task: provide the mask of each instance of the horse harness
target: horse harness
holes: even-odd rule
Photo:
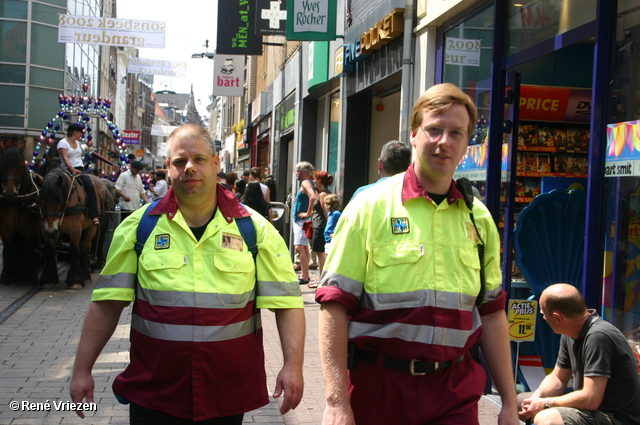
[[[6,182],[11,181],[15,182],[16,186],[16,196],[19,200],[22,198],[27,199],[39,193],[39,190],[33,178],[33,174],[31,171],[28,175],[31,182],[32,186],[35,190],[29,193],[25,194],[19,194],[22,185],[22,181],[24,178],[24,173],[19,176],[10,175],[0,181],[0,200],[4,199],[5,191],[5,186]]]
[[[69,190],[65,201],[63,207],[60,212],[54,213],[42,213],[40,208],[40,214],[42,218],[53,217],[60,217],[60,223],[61,225],[65,215],[84,214],[86,210],[85,206],[81,201],[78,186],[76,183],[77,175],[74,175],[67,171],[64,172],[71,180],[69,184]],[[78,204],[68,208],[67,207],[72,195],[75,191],[76,199]],[[83,181],[79,179],[80,185],[84,187],[81,182]],[[85,193],[85,203],[86,205],[86,191]]]

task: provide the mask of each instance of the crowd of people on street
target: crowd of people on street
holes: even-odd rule
[[[326,400],[323,424],[362,425],[478,424],[478,405],[488,374],[501,399],[499,425],[518,425],[521,420],[541,424],[640,425],[640,382],[635,357],[621,332],[587,307],[577,287],[560,282],[548,287],[540,296],[540,309],[546,323],[562,338],[555,368],[533,392],[517,395],[506,310],[507,294],[502,288],[500,235],[490,211],[465,185],[452,180],[457,166],[465,154],[478,117],[473,100],[453,84],[438,84],[425,91],[415,104],[410,117],[410,145],[394,139],[383,145],[377,163],[378,180],[356,190],[343,211],[340,197],[332,191],[334,175],[303,160],[294,165],[297,183],[290,212],[293,251],[275,226],[271,203],[278,201],[276,181],[258,168],[223,173],[212,135],[200,125],[186,124],[175,129],[167,139],[167,169],[151,169],[134,157],[115,180],[122,221],[115,230],[107,261],[93,290],[77,350],[70,388],[72,402],[95,402],[93,367],[116,327],[123,310],[132,303],[129,363],[112,384],[118,402],[130,405],[130,424],[242,424],[245,413],[269,403],[260,314],[275,314],[283,356],[272,397],[282,398],[281,414],[298,407],[304,392],[303,374],[305,323],[301,285],[315,290],[314,298],[319,305],[319,358],[324,372]],[[79,145],[83,127],[73,123],[57,147],[63,168],[78,176],[86,174]],[[317,258],[317,277],[313,281],[309,272],[312,252]],[[99,225],[93,199],[88,198],[88,215]],[[294,267],[293,252],[300,263]]]

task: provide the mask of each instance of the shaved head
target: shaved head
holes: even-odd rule
[[[555,312],[557,312],[568,318],[578,318],[584,316],[587,312],[586,304],[581,294],[575,286],[564,283],[559,283],[547,287],[543,292],[540,300],[541,306],[544,310],[545,315],[549,315]]]

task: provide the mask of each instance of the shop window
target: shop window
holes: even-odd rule
[[[57,26],[59,22],[58,14],[64,14],[65,10],[63,9],[52,7],[48,5],[45,5],[34,2],[33,5],[32,16],[32,20]]]
[[[13,22],[0,20],[0,33],[2,36],[2,49],[0,49],[0,61],[4,62],[25,63],[26,61],[26,32],[27,22]]]
[[[31,66],[30,77],[31,84],[41,86],[55,88],[63,91],[64,75],[63,71],[59,70],[55,70],[45,69],[34,66]]]
[[[524,0],[517,2],[510,2],[509,20],[508,24],[509,34],[508,55],[515,53],[595,20],[597,0]]]
[[[28,128],[41,130],[51,119],[52,115],[52,111],[56,112],[55,106],[58,101],[59,89],[46,89],[31,87],[29,90],[29,98],[30,98],[28,114],[27,113],[28,121]],[[52,105],[54,105],[54,109],[52,109]]]
[[[23,0],[5,0],[0,3],[0,16],[7,18],[16,19],[27,19],[27,2]]]
[[[475,90],[478,82],[489,79],[491,75],[493,56],[494,24],[493,26],[494,7],[488,7],[445,33],[444,38],[444,49],[445,55],[444,59],[443,82],[453,83],[475,99]]]
[[[638,142],[640,109],[640,0],[619,0],[618,5],[618,15],[615,47],[613,51],[613,76],[608,95],[607,144],[604,150],[605,160],[604,174],[606,215],[604,225],[604,273],[602,308],[603,316],[617,326],[630,338],[640,343],[640,233],[640,162],[635,159],[640,155],[640,146]]]
[[[31,25],[31,63],[48,67],[63,69],[65,65],[64,64],[65,44],[58,42],[58,29],[54,27],[50,27],[34,23]]]
[[[24,120],[25,90],[24,86],[0,86],[0,99],[4,99],[0,104],[0,126],[13,127],[24,127]]]
[[[24,84],[26,79],[26,66],[10,65],[0,65],[0,83]]]

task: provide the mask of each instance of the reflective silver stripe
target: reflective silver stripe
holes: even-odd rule
[[[136,275],[132,273],[118,273],[114,275],[100,275],[95,285],[95,289],[111,288],[115,288],[134,289],[136,281]]]
[[[431,289],[413,291],[398,293],[378,293],[380,294],[366,292],[362,298],[361,304],[365,308],[375,310],[383,310],[399,308],[432,307],[469,311],[471,311],[475,305],[476,297],[458,293],[439,291]]]
[[[322,286],[335,286],[343,290],[352,294],[358,298],[362,297],[363,289],[363,282],[358,281],[348,278],[337,273],[332,272],[328,271],[323,271],[321,281]]]
[[[265,281],[258,281],[259,288],[258,291],[259,296],[301,296],[300,286],[298,282]]]
[[[487,302],[492,301],[498,298],[501,293],[502,289],[500,285],[497,288],[493,290],[489,290],[487,289],[484,296],[484,302]]]
[[[136,314],[132,314],[131,327],[137,331],[143,334],[153,338],[171,341],[190,342],[211,342],[224,341],[234,339],[251,334],[254,330],[254,319],[252,318],[242,322],[234,323],[222,326],[205,326],[177,325],[158,323],[143,319]],[[257,328],[261,328],[261,323],[260,316],[256,315],[258,321]]]
[[[364,336],[383,338],[398,338],[405,341],[448,346],[461,348],[465,345],[470,335],[480,327],[481,323],[479,315],[474,309],[473,318],[473,325],[471,330],[464,330],[436,327],[424,325],[416,325],[399,323],[383,324],[374,324],[351,321],[349,325],[349,339]]]
[[[154,290],[138,286],[136,293],[137,298],[152,305],[177,307],[192,308],[215,308],[219,309],[232,308],[242,308],[253,299],[253,290],[240,294],[199,293],[179,291],[166,291]]]

